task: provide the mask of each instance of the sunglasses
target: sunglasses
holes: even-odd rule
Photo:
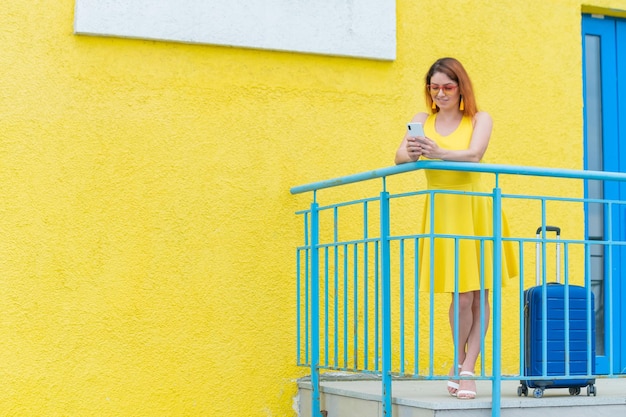
[[[448,96],[453,95],[458,87],[458,85],[452,84],[439,85],[437,84],[429,84],[427,86],[431,94],[434,95],[438,94],[440,90],[443,90],[444,94]]]

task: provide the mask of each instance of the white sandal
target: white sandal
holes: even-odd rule
[[[453,381],[449,381],[451,380],[447,381],[447,387],[456,390],[455,392],[451,392],[449,389],[448,392],[451,396],[457,396],[458,391],[459,387],[459,384]]]
[[[458,394],[455,396],[459,399],[466,400],[471,399],[475,399],[477,394],[476,391],[468,390],[458,390],[456,394]],[[461,376],[470,376],[472,377],[476,375],[472,372],[468,371],[464,371],[459,374]]]
[[[458,392],[459,386],[459,384],[458,383],[451,380],[448,380],[447,382],[448,392],[450,395],[456,397]],[[462,365],[458,365],[458,369],[462,369]],[[457,391],[452,392],[451,393],[450,388],[451,388]],[[451,375],[452,378],[455,375]]]

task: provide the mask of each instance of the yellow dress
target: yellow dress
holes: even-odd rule
[[[456,194],[434,194],[434,234],[470,236],[458,240],[459,282],[459,292],[466,292],[481,289],[481,258],[484,259],[484,289],[493,287],[493,245],[491,240],[484,240],[484,246],[481,251],[481,240],[471,238],[475,236],[492,236],[492,198],[488,197]],[[434,237],[434,292],[455,292],[455,242],[453,238]],[[454,171],[425,170],[429,190],[449,190],[492,193],[491,189],[483,183],[481,173]],[[442,136],[435,131],[436,114],[429,116],[424,125],[425,135],[436,142],[439,147],[452,150],[468,149],[473,130],[472,118],[464,117],[456,130],[448,136]],[[431,237],[420,238],[419,253],[419,261],[420,291],[430,291],[431,271]],[[518,275],[517,257],[514,242],[503,242],[502,255],[502,278],[504,286],[508,279]],[[430,194],[426,199],[421,233],[429,234],[432,218]],[[503,213],[502,220],[502,236],[510,236],[508,224]]]

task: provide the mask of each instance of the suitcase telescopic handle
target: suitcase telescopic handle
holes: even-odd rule
[[[539,235],[544,228],[546,231],[547,232],[555,232],[557,236],[560,236],[561,229],[559,227],[555,226],[541,226],[537,229],[536,234]]]
[[[536,230],[537,240],[540,236],[543,229],[547,232],[545,233],[552,232],[556,233],[557,240],[560,240],[560,235],[561,229],[556,226],[541,226]],[[540,285],[540,261],[539,263],[540,255],[540,243],[541,242],[537,241],[536,250],[536,285]],[[560,284],[560,241],[557,241],[556,248],[556,282]]]

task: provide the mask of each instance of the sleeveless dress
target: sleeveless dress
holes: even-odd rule
[[[439,194],[434,194],[434,214],[431,209],[431,195],[427,195],[421,233],[430,234],[431,218],[434,215],[434,234],[469,236],[458,240],[459,281],[458,286],[459,293],[481,289],[481,259],[483,259],[484,277],[484,289],[493,287],[493,242],[485,239],[481,249],[481,240],[472,238],[476,236],[492,236],[492,197],[455,194]],[[430,291],[431,269],[434,271],[434,292],[455,292],[455,239],[448,237],[434,237],[434,263],[431,268],[431,237],[420,238],[419,251],[419,265],[420,291]],[[483,183],[481,173],[454,171],[425,170],[428,188],[434,190],[448,190],[492,193],[490,187]],[[437,133],[435,127],[436,114],[429,116],[424,125],[425,135],[437,143],[439,147],[452,150],[468,149],[473,131],[472,118],[464,117],[456,130],[449,135],[443,136]],[[518,275],[518,268],[514,242],[503,242],[502,255],[502,280],[504,286],[508,279]],[[503,213],[502,218],[502,236],[510,236],[508,224]]]

